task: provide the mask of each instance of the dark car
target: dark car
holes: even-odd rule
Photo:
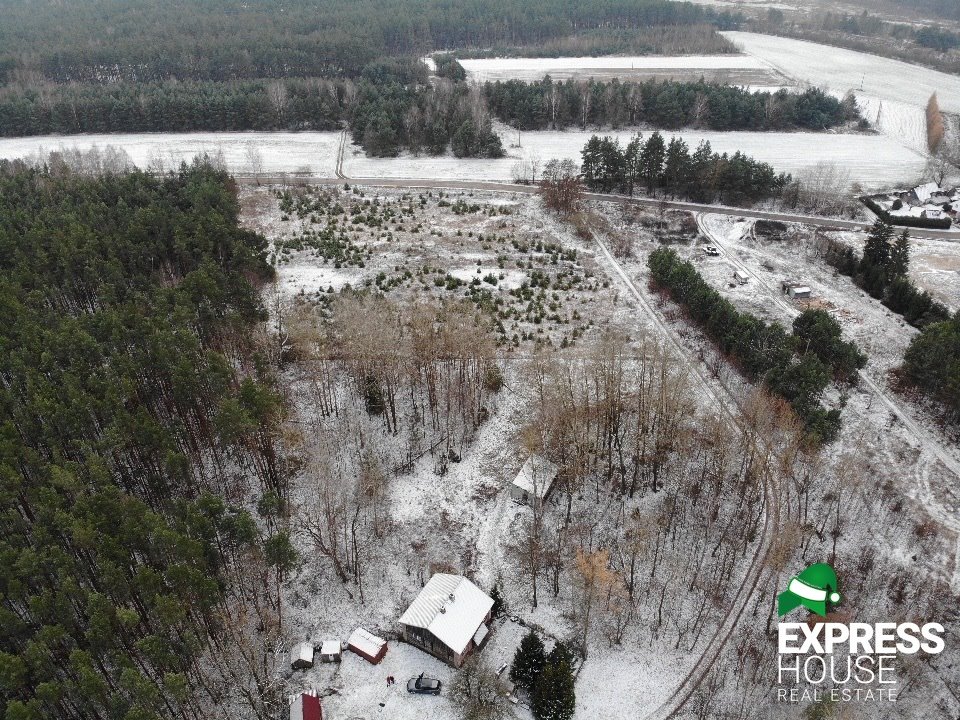
[[[441,681],[433,678],[425,677],[422,672],[418,677],[408,680],[407,689],[409,693],[439,695],[441,690],[442,685]]]

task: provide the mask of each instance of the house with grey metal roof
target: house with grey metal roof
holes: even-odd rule
[[[469,654],[483,645],[488,636],[493,600],[468,579],[457,575],[438,573],[433,575],[399,620],[403,628],[403,637],[405,641],[456,667],[460,667]]]

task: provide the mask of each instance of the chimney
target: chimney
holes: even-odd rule
[[[455,599],[454,593],[451,592],[448,596],[449,599],[452,603]]]

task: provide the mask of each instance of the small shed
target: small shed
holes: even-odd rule
[[[531,498],[535,498],[541,502],[545,500],[551,491],[559,470],[555,464],[537,454],[533,454],[526,461],[516,477],[510,485],[511,498],[516,502],[522,504],[528,504]]]
[[[311,668],[314,664],[314,646],[308,642],[300,642],[292,648],[290,659],[291,667],[295,670]]]
[[[314,692],[305,692],[293,697],[290,704],[290,720],[322,720],[323,716],[319,697]]]
[[[740,270],[734,270],[733,277],[735,282],[740,285],[744,285],[749,281],[749,276],[744,272]]]
[[[784,280],[781,284],[781,288],[783,293],[793,299],[809,299],[813,295],[810,287],[791,280]]]
[[[342,649],[341,642],[336,640],[326,640],[322,642],[320,652],[320,662],[325,663],[341,662],[342,658]]]
[[[365,659],[372,664],[378,664],[383,658],[387,651],[387,642],[381,638],[360,627],[355,630],[348,639],[348,649]]]

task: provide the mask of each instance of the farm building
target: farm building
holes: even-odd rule
[[[308,642],[300,642],[292,648],[290,659],[291,666],[293,670],[312,668],[314,663],[314,646]]]
[[[325,663],[340,662],[342,658],[342,647],[340,641],[334,640],[326,640],[322,642],[320,652],[320,662]]]
[[[362,627],[356,629],[351,635],[348,641],[348,649],[365,659],[372,664],[378,664],[383,658],[387,651],[387,642],[383,639],[369,632]]]
[[[311,692],[305,692],[293,697],[290,706],[290,720],[322,720],[323,715],[319,697]]]
[[[812,295],[812,291],[810,287],[790,280],[786,280],[781,283],[781,287],[783,294],[787,295],[792,299],[809,299]]]
[[[471,652],[483,645],[488,636],[493,600],[468,579],[457,575],[438,573],[433,575],[400,619],[405,641],[456,667],[460,667]]]
[[[528,504],[531,498],[536,498],[541,502],[546,499],[552,488],[558,473],[558,467],[548,460],[537,454],[532,454],[526,461],[510,486],[511,498],[516,502],[523,504]]]

